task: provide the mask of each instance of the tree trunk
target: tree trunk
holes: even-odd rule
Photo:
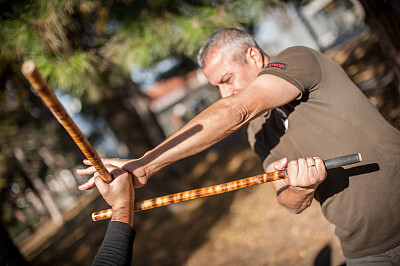
[[[378,37],[378,42],[381,47],[386,59],[391,65],[397,76],[399,81],[400,79],[400,14],[395,11],[395,5],[400,6],[400,1],[396,0],[388,1],[364,0],[360,0],[366,14],[365,22],[368,26],[373,34]]]
[[[132,82],[129,82],[129,86],[128,89],[130,94],[126,102],[127,109],[134,111],[139,117],[143,128],[147,134],[150,142],[154,147],[161,143],[165,139],[165,135],[156,118],[154,114],[149,107],[149,102],[147,96],[140,92],[136,85]]]
[[[55,224],[59,225],[63,224],[63,219],[61,211],[59,209],[57,204],[52,196],[50,192],[42,180],[33,172],[28,169],[26,160],[25,155],[21,148],[14,148],[14,154],[26,176],[32,184],[37,192],[49,214],[51,218]]]
[[[14,204],[13,203],[14,211],[14,212],[16,219],[20,221],[29,231],[31,234],[34,230],[34,228],[30,223],[26,214],[19,208]]]
[[[53,170],[55,174],[55,178],[59,179],[64,185],[65,189],[67,189],[69,194],[74,198],[74,202],[82,194],[76,189],[78,182],[74,175],[71,174],[69,180],[72,182],[67,183],[65,179],[62,178],[65,171],[69,172],[65,158],[61,154],[52,153],[45,145],[39,149],[39,154],[43,160],[44,163],[48,168]]]
[[[117,95],[112,98],[105,99],[96,105],[97,112],[106,120],[109,126],[118,139],[118,141],[125,145],[129,152],[128,157],[138,158],[153,147],[160,143],[164,139],[164,135],[154,116],[148,107],[145,97],[139,93],[136,85],[129,80],[126,85],[127,86],[119,91],[125,91],[127,95]]]

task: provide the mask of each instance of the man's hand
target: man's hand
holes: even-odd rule
[[[326,169],[324,164],[322,160],[318,157],[301,158],[300,159],[291,161],[287,164],[287,159],[285,158],[277,162],[273,163],[274,170],[282,170],[287,167],[288,178],[284,180],[286,184],[293,188],[295,190],[301,191],[304,190],[315,190],[316,187],[325,180],[326,176]]]
[[[133,175],[133,184],[135,188],[144,186],[147,182],[148,178],[144,169],[144,168],[138,160],[124,159],[113,158],[115,159],[102,159],[102,161],[106,167],[108,171],[118,168],[129,173]],[[76,173],[80,175],[95,175],[85,183],[79,186],[79,190],[89,190],[95,188],[95,177],[97,174],[96,170],[89,160],[84,160],[83,163],[91,167],[84,169],[77,169]]]
[[[108,204],[112,207],[113,213],[112,217],[112,221],[117,221],[125,223],[133,227],[134,203],[134,199],[135,195],[134,190],[132,176],[131,174],[115,166],[110,165],[106,165],[107,169],[109,170],[111,175],[115,178],[110,184],[105,183],[98,174],[97,171],[93,177],[95,185],[98,189],[100,193]]]
[[[318,157],[309,157],[305,159],[303,158],[296,160],[294,160],[288,163],[286,157],[273,163],[267,168],[267,172],[286,169],[287,167],[288,178],[283,180],[272,182],[277,192],[277,198],[278,202],[292,212],[299,213],[308,207],[309,207],[313,199],[314,194],[316,187],[326,179],[326,169],[322,160]]]

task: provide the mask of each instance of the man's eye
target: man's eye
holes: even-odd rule
[[[222,84],[223,83],[229,83],[231,79],[231,77],[226,78],[228,79],[223,80]]]

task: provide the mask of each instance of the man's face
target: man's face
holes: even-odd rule
[[[258,75],[261,69],[251,59],[246,57],[246,62],[239,62],[232,59],[226,55],[223,49],[216,47],[206,56],[206,63],[202,71],[211,84],[219,89],[222,98],[234,95],[249,85]]]

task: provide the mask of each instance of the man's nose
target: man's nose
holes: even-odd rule
[[[228,97],[232,95],[233,93],[233,89],[229,86],[224,85],[220,85],[218,86],[221,97],[222,98]]]

